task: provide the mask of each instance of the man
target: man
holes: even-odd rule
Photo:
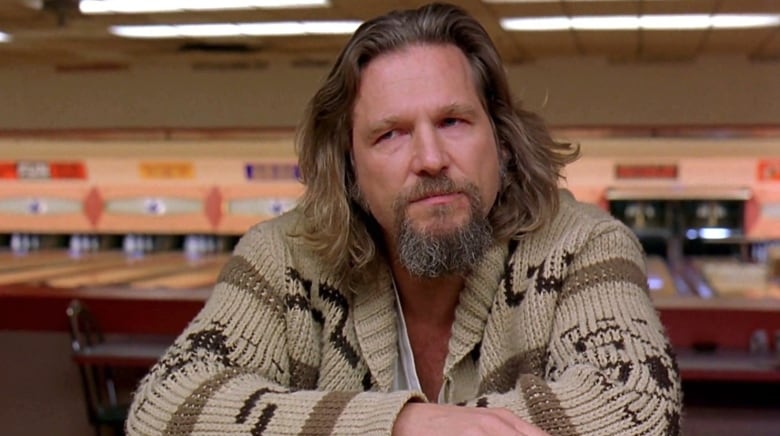
[[[127,426],[128,434],[529,434],[679,434],[680,386],[673,356],[648,296],[641,245],[625,227],[596,208],[579,204],[556,188],[561,168],[576,157],[577,150],[554,142],[538,117],[513,105],[499,56],[484,29],[456,6],[434,4],[415,10],[391,13],[363,24],[347,44],[320,90],[312,99],[298,139],[299,163],[307,189],[297,210],[252,228],[238,244],[206,306],[143,382],[136,394]]]

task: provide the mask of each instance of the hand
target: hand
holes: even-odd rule
[[[506,435],[519,436],[549,436],[546,432],[515,415],[509,410],[501,408],[479,408],[423,403],[407,403],[399,414],[394,424],[393,431],[393,436],[438,435],[467,435],[471,436],[484,435],[499,436]]]

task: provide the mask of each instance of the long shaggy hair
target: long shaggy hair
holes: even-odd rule
[[[301,176],[306,188],[298,207],[303,216],[303,229],[298,233],[329,268],[335,280],[354,279],[378,258],[377,224],[357,203],[355,176],[350,155],[353,107],[358,93],[362,69],[377,57],[412,45],[429,44],[448,44],[457,46],[468,59],[481,102],[491,120],[504,173],[497,199],[488,216],[495,239],[500,240],[519,238],[551,219],[558,210],[558,183],[563,166],[577,158],[580,149],[553,140],[542,119],[513,101],[500,56],[486,31],[475,19],[456,6],[434,3],[417,9],[391,12],[366,22],[359,27],[342,51],[322,86],[310,101],[296,140]]]

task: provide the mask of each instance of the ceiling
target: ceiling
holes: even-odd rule
[[[332,60],[348,36],[250,37],[210,39],[171,39],[149,40],[126,39],[111,35],[107,30],[108,26],[122,24],[167,24],[176,23],[367,19],[393,8],[415,7],[427,2],[414,0],[379,1],[371,0],[331,0],[331,6],[326,8],[121,15],[79,15],[75,0],[44,0],[48,4],[65,6],[58,10],[54,7],[38,10],[28,7],[25,0],[0,0],[0,31],[13,35],[10,42],[0,44],[0,68],[31,64],[53,65],[62,69],[79,69],[124,68],[131,65],[186,64],[197,66],[261,65],[284,59],[300,63],[326,63]],[[504,17],[705,13],[780,13],[780,0],[714,0],[554,1],[506,4],[485,3],[480,0],[453,0],[480,20],[494,39],[507,63],[522,63],[550,57],[595,56],[619,62],[687,61],[702,55],[725,54],[743,56],[754,61],[780,61],[780,27],[732,30],[638,31],[595,31],[509,32],[501,29],[498,19]]]

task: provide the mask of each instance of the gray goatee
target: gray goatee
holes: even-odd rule
[[[469,183],[459,186],[445,176],[435,178],[423,179],[412,191],[394,202],[397,242],[399,259],[403,267],[412,275],[424,278],[435,278],[455,274],[468,272],[477,264],[492,242],[492,228],[487,218],[482,215],[480,196],[476,186]],[[433,229],[417,230],[404,211],[410,201],[434,194],[445,194],[463,192],[469,198],[470,210],[468,221],[458,228],[445,231],[437,231]],[[446,205],[434,210],[437,219],[446,220],[452,211]]]

